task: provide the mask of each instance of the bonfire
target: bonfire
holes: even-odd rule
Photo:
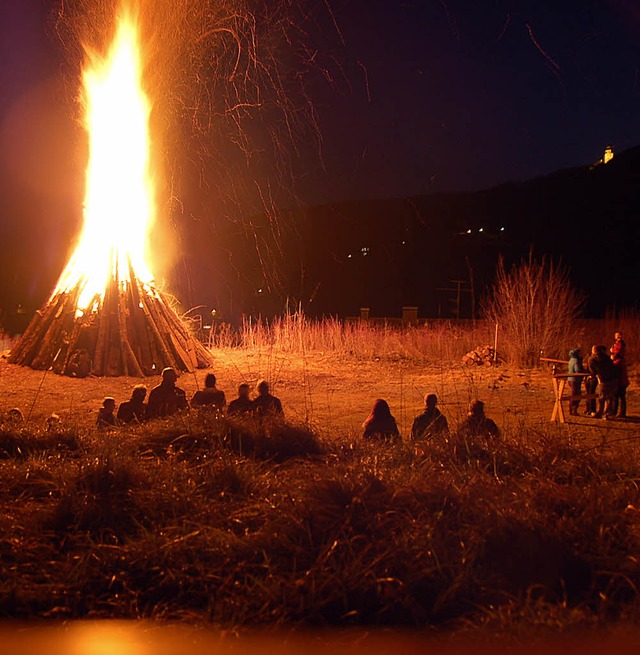
[[[149,250],[149,238],[155,223],[155,207],[150,158],[149,118],[151,106],[142,86],[141,52],[135,19],[129,12],[120,12],[113,41],[105,57],[89,52],[82,76],[82,96],[84,108],[84,124],[88,134],[89,148],[82,228],[79,240],[48,301],[36,314],[10,356],[10,362],[69,375],[154,375],[167,366],[186,371],[209,364],[209,354],[174,310],[172,302],[154,284],[153,268]]]

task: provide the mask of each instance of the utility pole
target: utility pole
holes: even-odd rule
[[[460,316],[460,310],[461,292],[471,292],[472,290],[468,288],[463,288],[462,285],[466,283],[466,280],[450,280],[450,283],[455,284],[455,287],[442,288],[438,288],[435,290],[440,291],[455,292],[455,297],[453,298],[455,309],[456,320],[459,320]]]

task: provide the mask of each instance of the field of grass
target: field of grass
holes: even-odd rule
[[[222,417],[195,411],[168,420],[98,432],[94,416],[104,394],[125,400],[136,380],[126,378],[73,380],[0,363],[3,411],[18,405],[29,419],[25,426],[0,426],[0,616],[13,619],[144,618],[190,622],[240,631],[251,626],[407,626],[453,634],[511,635],[523,640],[540,635],[631,624],[637,621],[640,578],[640,468],[636,423],[577,418],[561,427],[548,421],[554,399],[546,370],[516,370],[509,367],[462,369],[458,357],[483,342],[445,339],[451,354],[437,362],[393,352],[349,353],[316,348],[286,348],[262,341],[251,348],[219,348],[213,351],[219,383],[231,400],[237,383],[267,377],[285,405],[286,424],[237,424]],[[428,444],[417,454],[405,437],[426,391],[435,391],[454,430],[471,398],[481,397],[504,432],[502,441],[494,446],[456,438]],[[401,446],[363,443],[360,426],[376,397],[387,397],[405,438]],[[179,379],[189,396],[202,381],[205,371]],[[59,430],[46,431],[43,420],[54,410],[63,418]],[[632,374],[630,414],[635,412],[637,378]]]

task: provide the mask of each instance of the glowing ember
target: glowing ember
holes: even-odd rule
[[[140,49],[135,21],[129,13],[119,15],[114,41],[105,59],[89,52],[89,61],[83,72],[83,101],[85,110],[84,122],[89,136],[89,161],[87,169],[83,227],[78,244],[60,278],[52,297],[61,292],[81,287],[78,309],[86,309],[96,295],[103,297],[111,275],[122,281],[129,281],[129,260],[138,279],[145,284],[154,279],[146,254],[149,234],[154,221],[154,197],[149,168],[149,125],[150,104],[141,86]]]

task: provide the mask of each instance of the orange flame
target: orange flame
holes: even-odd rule
[[[77,246],[59,280],[54,294],[81,287],[78,309],[87,309],[96,295],[103,296],[112,275],[123,281],[129,280],[129,261],[139,280],[144,283],[152,283],[153,277],[147,255],[148,239],[155,217],[154,193],[149,167],[149,127],[150,103],[141,86],[141,59],[136,23],[130,13],[122,13],[117,20],[116,35],[105,58],[90,52],[82,75],[83,83],[84,124],[89,136],[89,160],[87,169],[82,231]]]

